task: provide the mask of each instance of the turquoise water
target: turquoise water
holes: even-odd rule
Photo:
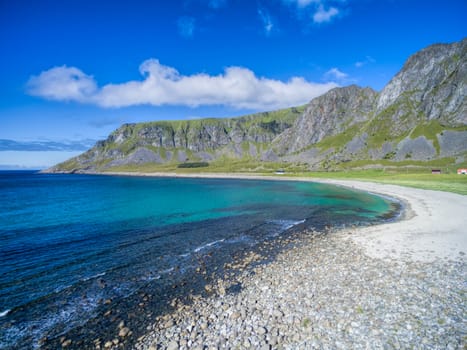
[[[217,263],[227,262],[238,250],[253,249],[259,242],[279,236],[296,225],[318,228],[376,222],[393,209],[392,203],[385,199],[360,192],[321,184],[299,182],[215,179],[147,178],[116,176],[62,175],[44,175],[31,172],[0,172],[0,348],[35,348],[42,336],[55,337],[81,326],[97,315],[105,299],[119,300],[124,305],[126,299],[149,285],[157,291],[163,285],[194,273],[203,257],[215,255]]]

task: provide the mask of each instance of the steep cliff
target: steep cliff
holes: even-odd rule
[[[436,44],[420,51],[410,57],[401,70],[391,80],[379,94],[368,88],[364,89],[353,86],[335,89],[313,100],[306,109],[303,115],[297,119],[293,126],[276,140],[276,149],[290,162],[306,162],[315,168],[326,168],[343,162],[384,160],[396,162],[409,161],[429,161],[442,158],[453,157],[451,161],[464,162],[467,150],[467,38],[460,42],[452,44]]]
[[[350,166],[373,165],[388,162],[393,164],[439,160],[452,163],[464,163],[467,157],[467,38],[458,43],[433,45],[414,54],[406,62],[403,67],[379,93],[369,88],[362,88],[355,85],[334,89],[314,99],[305,106],[229,119],[211,119],[125,124],[85,153],[48,170],[54,172],[90,172],[120,169],[124,166],[138,167],[143,164],[177,164],[192,161],[211,162],[245,159],[251,162],[263,163],[272,161],[287,164],[301,164],[310,169],[326,169],[339,168],[340,163]]]
[[[342,88],[336,88],[323,95],[312,100],[303,113],[295,122],[293,126],[276,140],[277,146],[280,153],[294,153],[319,142],[327,137],[339,134],[356,124],[368,121],[375,106],[376,99],[379,94],[370,88],[361,88],[355,85]]]
[[[125,124],[110,134],[106,140],[100,141],[91,149],[78,157],[73,158],[50,169],[51,172],[90,172],[103,171],[113,167],[149,163],[181,163],[189,161],[210,161],[222,158],[261,158],[268,161],[267,149],[273,139],[287,129],[291,127],[296,118],[303,112],[304,106],[300,107],[256,114],[235,118],[209,119],[174,121],[166,121],[132,124]]]

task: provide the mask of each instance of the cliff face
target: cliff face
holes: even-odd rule
[[[428,161],[452,156],[457,162],[463,162],[467,153],[467,38],[460,42],[452,44],[436,44],[418,52],[409,58],[403,67],[379,94],[368,88],[364,89],[356,86],[334,89],[310,102],[305,111],[287,131],[276,140],[276,150],[291,162],[306,162],[316,169],[345,162],[386,160],[395,162],[406,161]]]
[[[385,87],[378,98],[376,114],[382,113],[389,108],[398,107],[393,115],[395,121],[399,121],[405,115],[410,114],[411,124],[415,124],[418,120],[427,121],[436,120],[453,125],[467,124],[467,103],[466,99],[467,89],[466,85],[467,75],[466,57],[467,53],[467,38],[460,42],[452,44],[436,44],[418,52],[409,58],[402,69]]]
[[[358,123],[364,122],[368,120],[375,106],[376,99],[379,94],[370,88],[361,88],[355,85],[350,86],[342,88],[336,88],[323,95],[312,100],[303,113],[295,122],[292,128],[278,138],[277,143],[279,152],[283,154],[286,153],[294,153],[319,142],[327,137],[339,134]]]
[[[273,139],[292,126],[293,122],[303,111],[303,107],[297,107],[278,111],[261,113],[237,118],[188,120],[184,121],[167,121],[132,124],[125,124],[113,132],[106,140],[98,142],[93,148],[81,155],[49,169],[53,172],[92,172],[105,170],[114,167],[134,164],[197,161],[210,161],[224,157],[237,158],[247,157],[268,159],[266,149]]]
[[[427,161],[450,157],[452,162],[464,162],[467,156],[467,38],[458,43],[433,45],[411,56],[402,68],[380,93],[368,88],[361,88],[355,85],[334,89],[314,99],[307,106],[229,119],[212,119],[132,124],[125,124],[84,154],[54,167],[49,171],[84,172],[103,171],[118,166],[139,165],[147,163],[179,163],[189,161],[203,161],[214,162],[220,159],[246,159],[259,162],[276,161],[288,163],[306,163],[311,169],[322,169],[354,161],[372,162],[382,160],[394,162],[409,161]]]

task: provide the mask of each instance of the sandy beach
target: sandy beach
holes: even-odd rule
[[[171,173],[105,173],[111,175],[151,176],[170,177],[219,178],[254,179],[318,182],[348,187],[359,190],[393,198],[403,203],[405,207],[401,218],[395,222],[360,229],[352,237],[353,241],[364,248],[367,255],[377,258],[391,258],[430,262],[440,259],[464,259],[467,248],[467,196],[446,192],[425,190],[399,186],[360,181],[346,180],[321,179],[300,177],[274,176],[259,176],[244,174],[196,174],[190,175]]]
[[[378,184],[358,181],[316,180],[320,182],[324,182],[353,188],[398,199],[404,203],[406,207],[402,218],[397,222],[359,229],[352,237],[353,241],[364,248],[367,255],[376,258],[387,258],[426,262],[437,261],[441,259],[464,260],[467,252],[467,201],[466,196],[446,192],[423,190],[392,185]]]
[[[467,243],[467,201],[465,196],[450,193],[355,181],[310,179],[304,178],[216,175],[196,175],[196,177],[229,177],[322,182],[356,189],[394,198],[405,204],[400,219],[393,222],[374,226],[346,229],[331,233],[303,232],[294,240],[285,243],[290,247],[272,262],[246,269],[234,280],[218,280],[217,285],[205,286],[211,297],[193,296],[191,303],[184,304],[174,299],[175,312],[159,317],[154,325],[148,328],[148,333],[138,339],[136,349],[226,349],[230,348],[293,349],[395,349],[405,348],[426,349],[462,349],[467,345],[466,306],[465,296],[467,277],[466,261]],[[266,258],[260,254],[239,265],[243,267]],[[234,293],[228,292],[232,286],[241,286],[241,290]]]

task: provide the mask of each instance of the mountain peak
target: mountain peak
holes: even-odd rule
[[[463,163],[467,157],[467,39],[453,44],[438,44],[432,45],[410,56],[402,68],[379,93],[368,87],[364,88],[354,85],[336,88],[312,100],[305,106],[229,119],[211,119],[125,124],[87,152],[55,167],[49,171],[82,172],[98,172],[110,170],[155,169],[159,166],[175,166],[188,161],[206,163],[223,168],[233,162],[247,164],[245,169],[228,166],[229,171],[236,170],[264,169],[267,164],[298,165],[314,170],[336,168],[365,163],[370,167],[385,163],[395,166],[409,162],[422,162],[438,160],[445,164]]]

